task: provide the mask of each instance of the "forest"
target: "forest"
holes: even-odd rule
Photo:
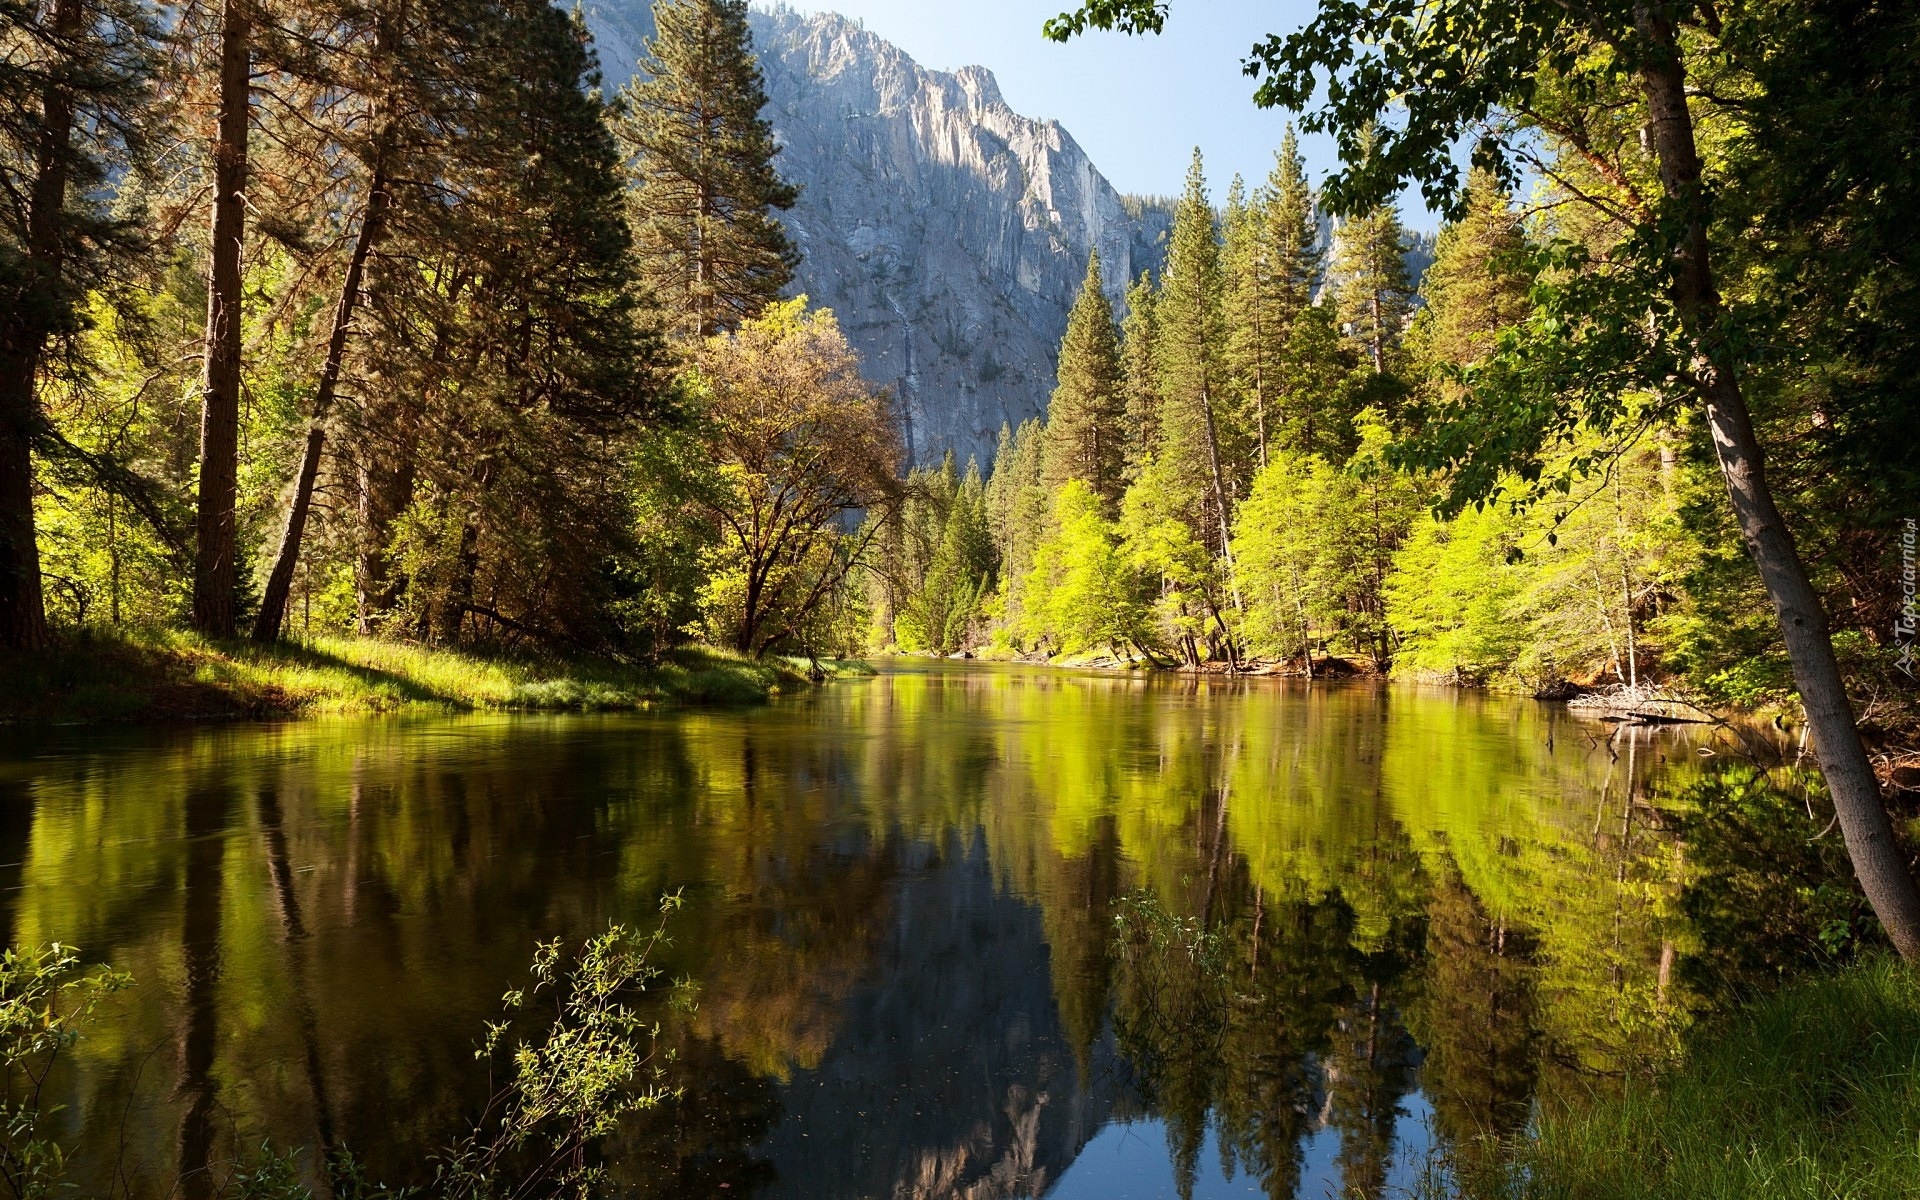
[[[797,193],[782,180],[743,4],[671,0],[636,81],[608,98],[581,22],[534,0],[189,5],[165,17],[137,2],[73,0],[8,13],[7,113],[0,628],[17,651],[87,628],[188,626],[214,638],[339,635],[650,660],[685,642],[811,657],[889,651],[1059,657],[1217,669],[1366,672],[1526,690],[1676,680],[1715,705],[1790,705],[1795,681],[1763,577],[1753,570],[1677,325],[1649,273],[1663,184],[1630,80],[1606,65],[1556,66],[1576,95],[1539,91],[1439,157],[1446,224],[1417,279],[1394,193],[1364,194],[1412,143],[1383,108],[1341,128],[1350,173],[1314,186],[1290,128],[1268,179],[1211,197],[1197,150],[1159,272],[1112,281],[1090,260],[1045,419],[1002,430],[993,462],[909,465],[888,395],[867,384],[831,313],[786,296],[798,256],[779,219]],[[1900,662],[1902,500],[1915,480],[1913,440],[1902,435],[1914,291],[1898,215],[1905,158],[1861,144],[1811,80],[1860,49],[1897,43],[1896,17],[1831,22],[1799,47],[1778,41],[1792,22],[1827,19],[1790,7],[1675,41],[1707,91],[1695,103],[1702,176],[1724,197],[1708,226],[1750,418],[1778,507],[1864,719],[1899,726],[1911,705]],[[1905,92],[1855,83],[1894,123]],[[1076,20],[1126,24],[1135,8],[1091,4]]]
[[[889,649],[1220,670],[1367,671],[1564,696],[1590,687],[1680,683],[1698,700],[1805,721],[1869,891],[1920,955],[1920,902],[1880,793],[1895,764],[1862,739],[1912,726],[1912,400],[1920,295],[1907,219],[1913,196],[1912,100],[1912,14],[1786,2],[1740,9],[1531,8],[1518,26],[1427,0],[1325,8],[1309,26],[1254,48],[1255,99],[1338,143],[1342,167],[1314,185],[1290,125],[1269,178],[1214,203],[1196,150],[1158,272],[1111,282],[1093,256],[1064,336],[1047,417],[1002,431],[993,463],[909,464],[892,396],[867,382],[832,313],[789,294],[799,253],[779,217],[792,205],[741,0],[662,0],[639,74],[609,98],[584,20],[539,0],[232,1],[157,11],[136,0],[58,0],[8,8],[0,326],[0,643],[30,655],[77,631],[187,627],[212,640],[334,636],[647,664],[691,643],[807,660]],[[1095,0],[1045,26],[1061,42],[1101,29],[1156,33],[1170,13],[1154,0]],[[1397,199],[1412,186],[1447,220],[1417,281]]]
[[[163,13],[138,1],[10,5],[6,14],[5,242],[0,245],[5,436],[0,452],[0,629],[12,651],[33,651],[79,629],[186,626],[216,639],[356,634],[440,646],[527,648],[644,660],[694,638],[752,653],[811,643],[859,554],[840,529],[848,513],[886,510],[897,490],[898,441],[884,395],[866,384],[830,313],[782,297],[797,257],[777,217],[796,193],[779,179],[744,3],[664,2],[639,81],[606,97],[585,26],[542,0],[194,4]]]
[[[1581,1195],[1764,1194],[1695,1183],[1770,1171],[1911,1181],[1920,1017],[1920,714],[1913,671],[1920,446],[1920,5],[1829,0],[1333,0],[1245,52],[1251,103],[1290,114],[1267,177],[1216,186],[1197,148],[1151,270],[1085,258],[1043,416],[1001,427],[991,461],[915,460],[898,395],[873,381],[837,317],[795,283],[804,248],[744,0],[658,0],[637,75],[610,88],[583,9],[523,0],[0,0],[0,732],[25,748],[0,773],[0,1117],[0,1190],[46,1196],[67,1166],[58,1140],[123,1148],[132,1100],[41,1107],[41,1095],[130,1096],[153,1058],[156,1194],[231,1195],[385,1195],[333,1141],[336,1100],[373,1152],[434,1173],[436,1195],[598,1195],[610,1160],[661,1195],[772,1187],[770,1146],[823,1173],[905,1147],[925,1179],[953,1139],[921,1128],[915,1076],[983,1081],[948,1112],[973,1144],[1043,1125],[1041,1086],[1086,1089],[1097,1058],[1126,1086],[1111,1110],[1074,1109],[1069,1164],[1103,1129],[1160,1121],[1183,1195],[1211,1155],[1293,1195],[1318,1133],[1352,1194],[1386,1195],[1418,1092],[1455,1195],[1544,1196],[1557,1178],[1613,1181]],[[178,695],[134,716],[297,716],[326,710],[288,682],[329,673],[407,720],[74,733],[31,724],[43,692],[80,695],[60,719],[110,720],[156,658]],[[1029,36],[1156,35],[1193,5],[1087,0]],[[1699,727],[1599,726],[1560,701],[1697,704]],[[435,1160],[420,1149],[466,1116],[458,1069],[513,1067],[473,1133]],[[245,1139],[220,1122],[262,1094],[310,1149]],[[241,670],[265,672],[246,705],[196,708]],[[516,1042],[529,995],[559,1014],[545,1042]],[[860,1081],[842,1109],[793,1082]],[[925,1069],[911,1016],[959,1067]],[[487,1008],[533,944],[533,982]],[[1312,139],[1331,139],[1339,165],[1310,177]],[[628,712],[528,719],[475,709]],[[1571,1124],[1537,1096],[1577,1093]],[[963,1027],[933,1001],[981,1008]]]

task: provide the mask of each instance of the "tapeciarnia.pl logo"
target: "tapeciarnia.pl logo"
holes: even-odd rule
[[[1894,628],[1895,640],[1899,653],[1896,666],[1910,678],[1915,678],[1915,631],[1920,625],[1920,606],[1917,602],[1916,555],[1917,525],[1916,518],[1904,519],[1901,537],[1901,556],[1902,562],[1900,582],[1902,601],[1900,613]]]

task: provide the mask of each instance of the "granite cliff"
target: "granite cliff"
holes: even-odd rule
[[[836,312],[870,379],[894,389],[914,460],[935,462],[947,450],[988,463],[999,426],[1042,414],[1052,388],[1058,343],[1092,248],[1100,250],[1108,289],[1117,306],[1128,278],[1159,264],[1170,213],[1123,199],[1058,122],[1021,116],[1006,104],[990,71],[976,66],[948,72],[925,69],[892,44],[842,16],[777,9],[754,12],[752,23],[770,102],[765,112],[784,148],[777,167],[804,191],[786,224],[804,255],[794,288]],[[649,0],[623,0],[586,9],[610,87],[629,76],[651,25]]]

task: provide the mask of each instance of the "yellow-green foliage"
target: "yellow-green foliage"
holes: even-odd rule
[[[1049,636],[1059,639],[1057,649],[1067,653],[1125,646],[1137,638],[1144,614],[1136,599],[1133,575],[1113,524],[1103,515],[1101,498],[1082,480],[1071,479],[1056,493],[1052,534],[1039,545],[1027,583],[1024,615],[1030,637],[1037,642]]]
[[[374,639],[329,637],[268,647],[242,641],[218,641],[178,630],[82,630],[51,654],[7,661],[0,718],[19,721],[126,720],[387,712],[417,705],[459,710],[602,710],[638,708],[660,701],[753,702],[806,680],[798,667],[784,660],[755,661],[731,652],[702,648],[679,650],[656,665],[640,666],[603,660],[489,656]]]

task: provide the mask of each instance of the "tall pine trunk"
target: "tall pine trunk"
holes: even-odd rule
[[[394,565],[387,550],[392,522],[412,503],[415,479],[411,456],[403,450],[391,463],[375,458],[363,447],[363,460],[359,469],[359,547],[355,571],[357,628],[362,637],[380,633],[384,618],[397,604],[405,581],[395,578]]]
[[[39,356],[9,346],[0,352],[0,645],[17,652],[41,649],[48,643],[33,506],[32,432],[35,422],[33,382]]]
[[[279,640],[325,442],[326,426],[342,369],[350,327],[358,304],[366,261],[382,234],[390,204],[388,169],[390,130],[381,129],[371,173],[366,209],[347,265],[336,306],[326,354],[316,389],[302,461],[279,546],[251,637],[259,643]]]
[[[210,239],[211,264],[204,350],[193,618],[195,628],[221,637],[235,633],[236,507],[240,375],[242,352],[242,243],[244,239],[250,120],[251,24],[250,0],[223,0],[218,128],[214,156],[214,191]]]
[[[1810,730],[1856,875],[1877,916],[1903,959],[1920,961],[1920,893],[1898,844],[1856,725],[1819,597],[1810,582],[1790,529],[1775,502],[1764,470],[1764,458],[1724,336],[1726,316],[1714,275],[1705,220],[1702,170],[1685,89],[1685,75],[1674,27],[1656,10],[1641,8],[1635,22],[1651,51],[1639,70],[1649,109],[1649,130],[1665,195],[1688,213],[1669,294],[1684,322],[1703,339],[1696,387],[1740,532],[1775,608]]]
[[[0,316],[0,646],[25,652],[46,647],[48,639],[34,509],[32,447],[42,419],[35,387],[48,340],[52,336],[64,269],[64,219],[75,105],[56,68],[42,94],[40,135],[29,202],[24,292],[14,312]],[[74,37],[84,26],[83,0],[57,0],[49,16],[50,29],[64,39]]]

